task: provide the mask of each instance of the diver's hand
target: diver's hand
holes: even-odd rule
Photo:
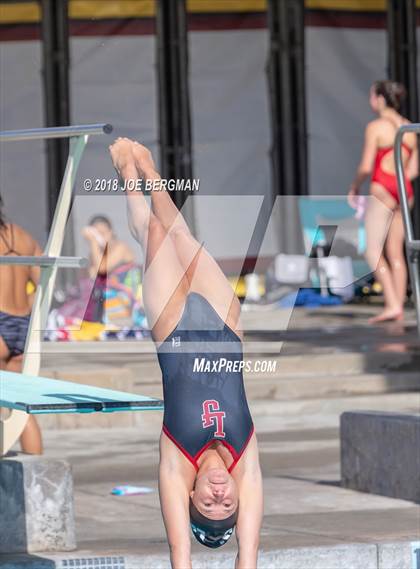
[[[254,552],[246,552],[248,553],[242,552],[240,555],[239,550],[235,560],[234,569],[257,569],[258,551]]]
[[[171,569],[192,569],[192,564],[190,550],[183,548],[175,548],[170,548]]]

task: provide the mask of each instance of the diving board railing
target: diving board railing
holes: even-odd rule
[[[26,256],[13,257],[11,256],[0,256],[0,264],[9,265],[32,266],[47,267],[70,268],[82,268],[87,266],[88,262],[86,258],[78,257],[56,257],[38,256],[40,257]]]
[[[394,153],[399,195],[404,226],[405,232],[405,243],[410,276],[411,286],[415,304],[417,321],[417,330],[420,337],[420,240],[415,239],[406,190],[404,169],[402,153],[402,141],[404,134],[411,132],[411,133],[420,134],[420,124],[408,124],[400,127],[397,133],[394,146]]]
[[[69,153],[49,236],[43,257],[20,257],[20,261],[13,257],[0,257],[0,264],[25,264],[41,267],[40,280],[37,287],[31,315],[25,347],[22,375],[27,376],[38,376],[41,362],[41,348],[42,334],[46,327],[58,267],[66,268],[83,266],[84,260],[78,257],[68,257],[60,258],[64,237],[65,228],[71,205],[72,193],[79,164],[90,135],[111,134],[112,126],[108,124],[90,124],[59,127],[6,131],[0,132],[0,142],[38,140],[57,138],[70,138]],[[28,420],[28,414],[18,409],[13,409],[9,417],[0,421],[0,456],[6,454],[19,438]],[[2,388],[0,376],[0,392]]]
[[[16,141],[60,138],[81,137],[100,134],[110,134],[114,128],[109,124],[91,124],[89,125],[58,127],[40,128],[21,130],[4,131],[0,132],[0,141]]]

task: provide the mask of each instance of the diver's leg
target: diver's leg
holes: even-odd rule
[[[140,191],[127,191],[127,203],[130,228],[135,238],[142,246],[144,257],[143,295],[146,314],[153,337],[157,342],[165,339],[177,323],[182,312],[188,290],[188,283],[185,272],[178,259],[173,242],[159,220],[150,209],[145,198]],[[110,148],[114,165],[124,180],[139,178],[131,151],[131,142],[127,139],[118,139]]]
[[[216,262],[209,253],[192,235],[185,220],[173,202],[168,192],[164,189],[159,189],[151,192],[151,196],[153,212],[168,232],[174,244],[178,258],[188,280],[191,291],[201,294],[215,309],[224,322],[234,329],[238,327],[238,323],[240,311],[240,304],[229,282]],[[133,143],[133,148],[138,175],[144,179],[159,180],[160,176],[156,171],[150,151],[139,143]]]

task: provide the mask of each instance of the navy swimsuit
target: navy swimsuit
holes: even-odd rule
[[[243,453],[253,433],[254,428],[247,402],[243,380],[243,356],[241,339],[223,321],[212,306],[202,295],[193,292],[188,294],[185,307],[180,322],[164,342],[158,347],[158,358],[162,373],[165,406],[163,424],[163,431],[176,445],[198,470],[197,459],[216,440],[220,441],[230,452],[233,458],[233,462],[229,469],[230,473]]]

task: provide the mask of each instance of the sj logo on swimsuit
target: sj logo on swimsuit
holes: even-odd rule
[[[225,438],[224,425],[224,420],[226,413],[220,410],[220,406],[218,400],[207,400],[203,402],[203,412],[201,416],[202,420],[203,428],[208,428],[212,426],[216,426],[216,430],[214,434],[215,437]]]

